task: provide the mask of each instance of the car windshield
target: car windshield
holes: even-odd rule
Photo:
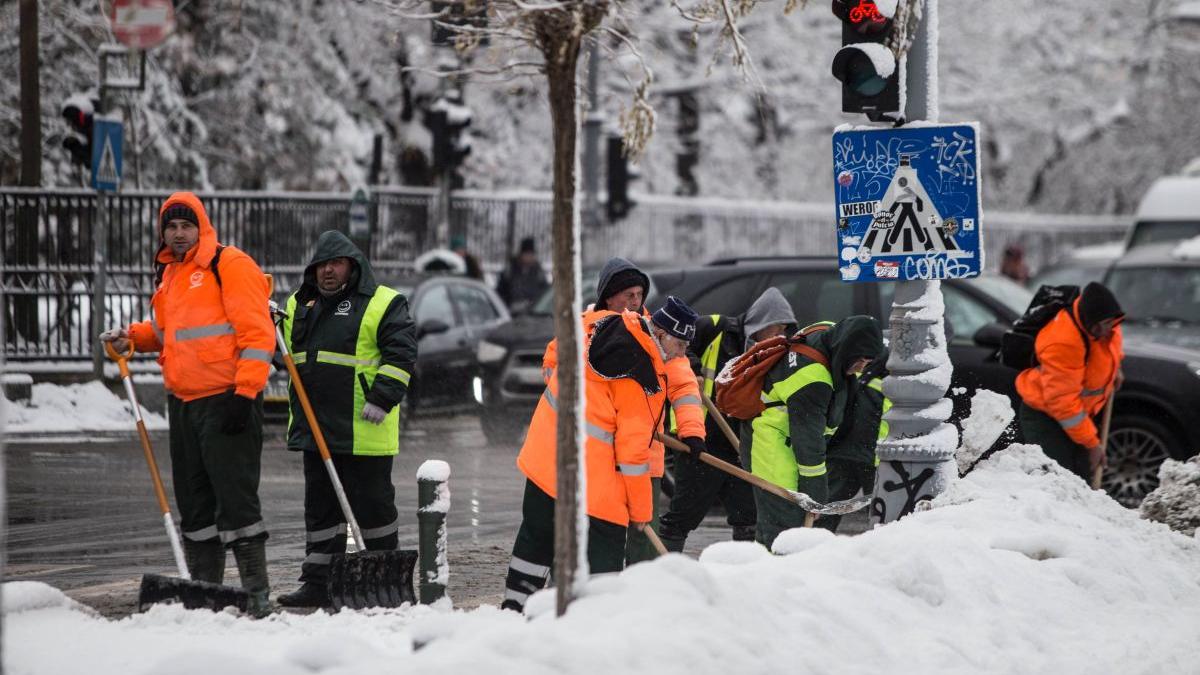
[[[1169,267],[1152,267],[1122,268],[1113,270],[1108,278],[1107,285],[1112,291],[1126,314],[1126,321],[1142,323],[1171,323],[1200,324],[1200,266],[1188,267],[1173,266]]]
[[[1006,277],[995,275],[985,275],[966,281],[971,285],[978,287],[987,295],[1003,304],[1019,316],[1023,314],[1034,296],[1032,291]]]
[[[1127,248],[1132,248],[1160,242],[1180,241],[1200,236],[1200,221],[1180,220],[1182,221],[1144,221],[1136,223]]]

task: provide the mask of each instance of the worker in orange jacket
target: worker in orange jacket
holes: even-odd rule
[[[1093,417],[1102,412],[1108,400],[1122,384],[1121,362],[1123,357],[1120,323],[1124,315],[1112,292],[1100,283],[1092,282],[1087,285],[1071,307],[1063,309],[1039,331],[1034,345],[1038,365],[1023,371],[1017,376],[1016,387],[1022,399],[1019,420],[1022,433],[1027,442],[1040,445],[1045,453],[1067,469],[1087,480],[1096,467],[1107,463]]]
[[[695,449],[688,457],[695,457],[703,450],[706,437],[704,409],[699,384],[688,363],[681,360],[667,360],[667,401],[675,420],[675,434]],[[606,262],[598,278],[596,308],[617,312],[630,311],[649,317],[644,302],[650,288],[650,278],[632,263],[622,257],[615,257]],[[651,445],[651,474],[653,514],[651,525],[657,532],[659,526],[659,506],[662,478],[665,472],[665,449],[662,443],[656,440]],[[631,527],[627,533],[626,565],[652,559],[658,554],[642,530]],[[688,313],[687,320],[693,327],[698,316],[687,306],[679,303],[682,308],[676,311]],[[669,414],[664,419],[658,431],[669,425]],[[690,342],[695,334],[694,329],[685,341]]]
[[[593,310],[583,316],[583,328],[587,342],[583,383],[585,390],[585,463],[589,524],[587,557],[592,573],[616,572],[625,566],[626,528],[648,526],[653,514],[651,482],[653,432],[662,428],[668,389],[667,362],[678,361],[687,369],[685,335],[694,334],[694,324],[661,317],[652,322],[637,313]],[[554,515],[557,473],[556,437],[558,402],[556,342],[551,342],[544,357],[543,367],[547,387],[537,407],[517,462],[526,479],[522,523],[518,532],[507,577],[503,608],[522,611],[528,595],[544,587],[554,559]],[[703,440],[688,439],[689,445],[703,447]]]
[[[217,583],[223,582],[226,546],[233,550],[242,584],[251,596],[250,612],[258,615],[269,611],[269,588],[265,552],[266,528],[262,519],[258,493],[262,439],[262,397],[275,347],[275,330],[268,311],[268,284],[255,260],[235,247],[222,246],[200,200],[191,192],[175,192],[162,204],[157,222],[161,243],[155,258],[157,287],[151,300],[152,319],[104,332],[99,338],[123,353],[131,340],[137,352],[157,352],[167,392],[173,484],[181,519],[185,555],[192,578]]]

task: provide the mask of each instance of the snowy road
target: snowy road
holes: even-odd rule
[[[23,443],[6,445],[9,492],[9,549],[5,579],[41,581],[67,591],[70,596],[113,617],[133,612],[138,582],[143,572],[175,573],[139,443],[132,439],[118,442],[72,443]],[[417,548],[416,471],[426,459],[441,459],[450,463],[452,504],[449,516],[450,596],[460,608],[499,603],[511,545],[519,522],[523,479],[515,468],[516,447],[488,446],[473,416],[417,421],[405,436],[393,472],[401,518],[400,540],[403,548]],[[260,494],[271,537],[267,545],[273,588],[276,594],[293,590],[304,550],[302,463],[299,456],[284,449],[281,426],[267,426]],[[720,515],[711,515],[688,542],[687,552],[695,557],[708,544],[729,538],[729,531]],[[171,481],[166,435],[157,435],[153,441],[165,482]],[[847,518],[842,531],[862,531],[865,518]],[[232,557],[227,564],[227,580],[237,584]]]

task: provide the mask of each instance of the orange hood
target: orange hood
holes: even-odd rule
[[[162,216],[168,208],[177,204],[187,206],[196,214],[199,225],[199,239],[197,245],[188,251],[184,259],[192,259],[198,265],[205,268],[209,267],[218,245],[217,234],[208,217],[206,210],[198,197],[192,192],[181,191],[173,193],[164,201],[159,210],[155,225],[160,238],[160,246],[155,257],[157,263],[166,264],[176,262],[174,256],[162,238]]]

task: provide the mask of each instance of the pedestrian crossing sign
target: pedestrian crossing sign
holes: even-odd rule
[[[119,188],[122,172],[122,159],[123,125],[120,120],[96,117],[93,123],[93,152],[91,168],[91,186],[98,191],[115,191]]]
[[[977,123],[946,125],[924,125],[891,129],[839,129],[833,135],[833,162],[839,269],[845,282],[962,278],[979,276],[983,266],[978,148],[979,128]]]

